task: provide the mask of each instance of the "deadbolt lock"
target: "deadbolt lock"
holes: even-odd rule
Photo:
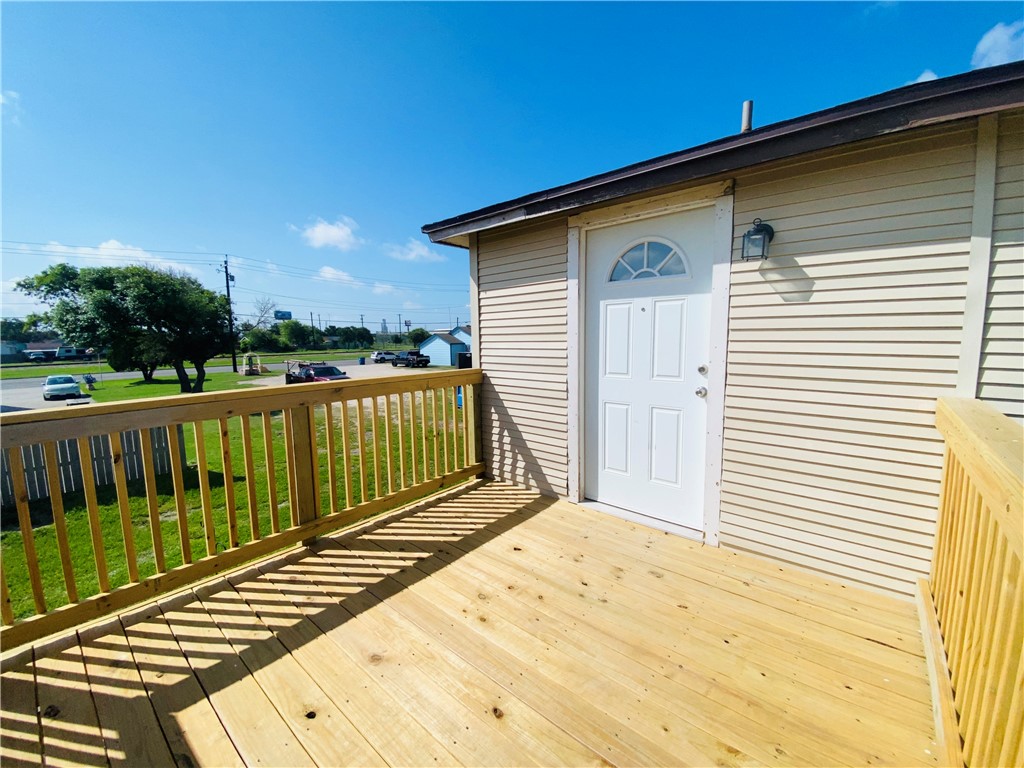
[[[698,373],[705,376],[709,373],[709,369],[708,365],[702,363],[697,369]]]

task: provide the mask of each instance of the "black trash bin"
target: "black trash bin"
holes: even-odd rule
[[[457,355],[457,369],[463,369],[472,368],[472,352],[459,352]]]

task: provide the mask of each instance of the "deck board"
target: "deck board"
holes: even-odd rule
[[[69,764],[288,765],[776,765],[936,765],[928,679],[914,605],[744,555],[714,549],[508,485],[482,482],[408,509],[351,533],[331,537],[123,615],[116,620],[35,648],[2,673],[0,762]]]

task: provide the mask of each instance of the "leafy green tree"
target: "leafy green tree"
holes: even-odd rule
[[[254,327],[246,331],[243,340],[247,345],[247,349],[260,352],[276,352],[282,350],[281,340],[277,332],[277,327],[273,326],[270,328]]]
[[[230,350],[232,341],[228,328],[229,307],[226,298],[205,288],[192,276],[140,265],[78,269],[66,264],[58,264],[17,283],[19,290],[51,306],[45,320],[70,344],[77,346],[108,347],[108,360],[116,370],[139,369],[146,380],[151,380],[157,366],[167,364],[174,367],[182,392],[201,392],[206,375],[205,364],[210,358]],[[186,360],[195,368],[196,376],[193,383],[185,367]]]
[[[296,320],[285,320],[278,325],[278,332],[282,345],[291,349],[317,349],[321,344],[321,335],[320,331],[308,325]]]
[[[17,342],[24,343],[49,340],[55,337],[55,332],[42,329],[37,317],[29,316],[25,321],[18,318],[6,318],[0,319],[0,339],[7,342]]]
[[[432,334],[423,328],[414,328],[409,333],[409,338],[412,344],[417,345],[417,346],[425,341]]]

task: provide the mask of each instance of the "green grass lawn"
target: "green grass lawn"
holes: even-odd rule
[[[230,548],[226,475],[231,477],[234,490],[235,527],[240,544],[253,540],[247,496],[248,488],[243,450],[242,418],[248,419],[253,439],[254,487],[259,534],[265,536],[272,531],[273,517],[283,531],[291,525],[285,457],[284,418],[280,411],[271,416],[272,467],[268,470],[261,416],[234,416],[228,419],[227,440],[230,462],[225,473],[222,457],[220,424],[216,421],[202,422],[202,426],[217,553]],[[326,438],[327,408],[318,407],[316,417],[321,507],[324,514],[330,511],[329,456],[336,457],[338,508],[343,509],[388,493],[385,422],[382,415],[375,424],[367,412],[365,450],[359,453],[354,406],[349,417],[351,499],[345,498],[341,409],[334,406],[335,446],[329,447]],[[80,492],[62,495],[73,565],[80,599],[100,592],[84,495]],[[48,498],[30,503],[35,544],[49,610],[68,602]],[[0,552],[16,618],[35,613],[16,510],[3,508]],[[125,545],[115,485],[97,487],[97,498],[107,566],[112,589],[129,582]],[[182,426],[186,456],[184,477],[189,543],[194,561],[207,555],[194,424]],[[141,480],[127,483],[131,528],[141,579],[156,573],[157,569],[144,484]],[[183,560],[171,474],[157,475],[157,499],[166,569],[182,564]],[[423,465],[421,437],[414,447],[407,431],[404,452],[407,482],[409,486],[414,448],[418,467]],[[400,461],[396,418],[392,419],[390,455],[396,481]],[[379,491],[373,468],[374,431],[378,434],[382,469]],[[462,456],[463,444],[461,433],[447,435],[451,453]],[[367,499],[360,492],[360,462],[364,459],[367,465]],[[276,481],[276,508],[270,501],[267,478],[272,471]],[[153,394],[153,388],[170,385],[162,383],[135,387],[139,398]],[[433,457],[427,456],[427,470],[433,475]],[[218,374],[230,385],[235,374]],[[428,455],[435,435],[428,431]],[[132,389],[132,382],[123,382],[125,389]]]
[[[153,382],[146,382],[142,380],[112,379],[96,382],[94,391],[90,393],[94,402],[101,403],[140,398],[169,396],[181,394],[179,382],[175,376],[154,378]],[[204,382],[203,392],[209,392],[250,387],[254,385],[253,381],[238,374],[229,373],[208,374]]]

